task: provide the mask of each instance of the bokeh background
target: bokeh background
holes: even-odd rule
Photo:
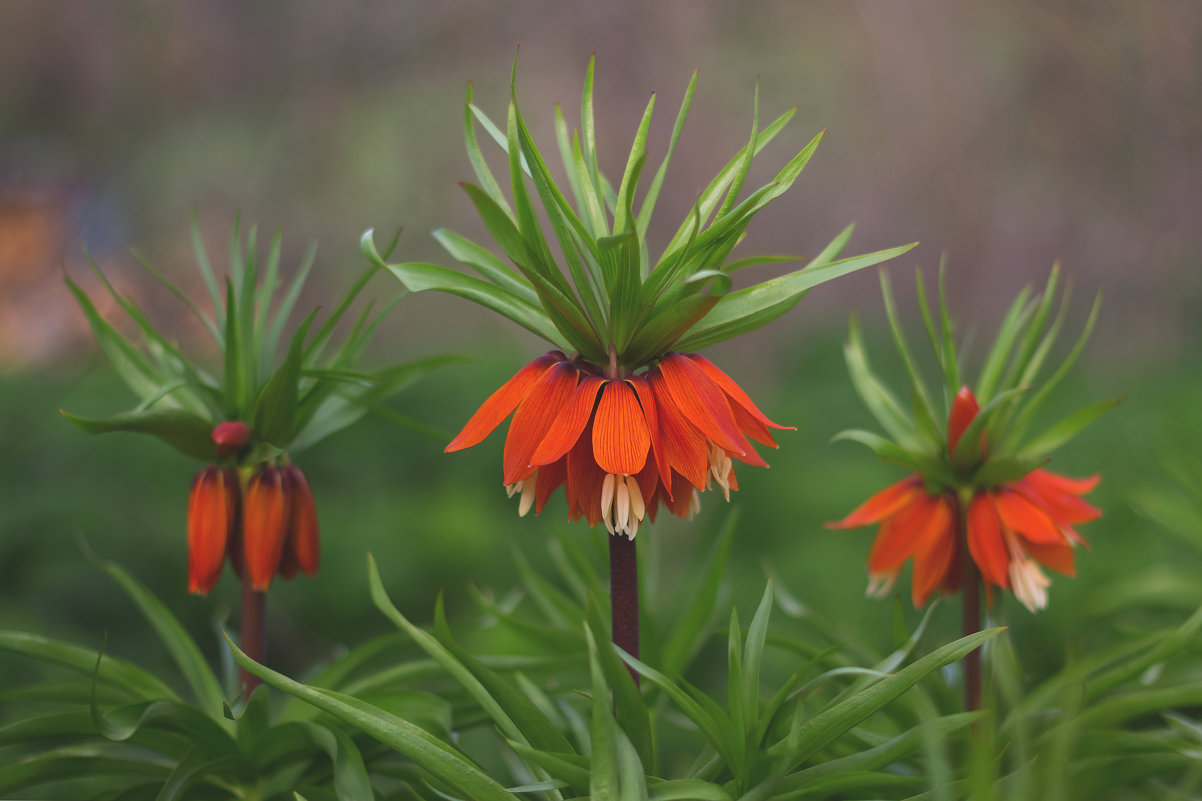
[[[920,240],[920,246],[890,266],[905,317],[916,323],[911,275],[947,255],[949,292],[963,331],[982,348],[1014,294],[1060,261],[1076,287],[1069,329],[1075,335],[1096,292],[1106,296],[1092,345],[1046,419],[1093,399],[1126,394],[1129,400],[1056,457],[1057,470],[1106,476],[1093,499],[1106,510],[1075,580],[1056,579],[1049,611],[1035,618],[1008,598],[997,611],[1028,642],[1033,672],[1056,666],[1074,643],[1202,604],[1198,536],[1140,515],[1151,492],[1192,500],[1173,475],[1196,465],[1202,434],[1202,325],[1202,4],[1188,0],[988,3],[981,0],[594,3],[131,2],[118,5],[17,0],[0,5],[0,624],[98,645],[106,628],[114,651],[154,662],[153,640],[115,584],[88,563],[87,548],[121,563],[162,598],[216,655],[218,628],[238,597],[230,576],[207,601],[185,595],[184,505],[195,465],[156,442],[124,434],[90,439],[61,419],[58,408],[99,417],[133,405],[104,362],[61,279],[63,271],[95,291],[80,248],[190,348],[206,346],[179,303],[151,284],[128,249],[135,247],[180,283],[200,289],[191,261],[189,222],[194,213],[211,252],[223,253],[235,215],[283,235],[285,271],[313,239],[321,242],[316,272],[301,306],[328,305],[363,266],[356,242],[364,228],[403,229],[400,258],[448,263],[428,233],[439,225],[487,239],[457,181],[471,178],[460,130],[465,83],[491,115],[503,118],[512,60],[519,51],[519,97],[536,136],[553,154],[553,102],[575,120],[588,55],[595,51],[601,167],[617,172],[648,96],[658,91],[649,157],[659,159],[689,75],[700,69],[698,91],[650,235],[664,243],[711,176],[747,139],[757,79],[764,121],[796,104],[797,117],[756,163],[750,180],[764,182],[819,129],[828,136],[794,188],[759,217],[741,251],[812,255],[850,221],[858,223],[851,253]],[[503,592],[514,585],[513,550],[550,573],[546,544],[564,514],[559,500],[540,518],[520,520],[499,484],[500,440],[448,457],[438,440],[378,418],[298,456],[318,496],[326,555],[320,575],[273,591],[271,627],[277,663],[298,670],[388,626],[366,597],[364,552],[374,551],[395,601],[421,621],[443,587],[452,610],[467,614],[469,583]],[[776,420],[797,425],[765,472],[745,471],[729,597],[741,606],[754,603],[769,572],[809,607],[846,625],[848,638],[887,642],[890,606],[861,597],[870,532],[834,533],[821,526],[899,475],[853,445],[827,443],[839,429],[872,425],[847,382],[840,349],[850,309],[863,319],[877,365],[900,379],[885,332],[876,275],[864,273],[818,289],[782,321],[712,353]],[[453,297],[407,298],[382,332],[372,358],[380,365],[446,352],[479,359],[436,375],[391,401],[390,408],[447,434],[541,346],[522,331]],[[665,588],[695,569],[728,512],[714,495],[692,526],[657,525],[643,546],[660,554]],[[936,611],[936,639],[955,630],[955,609]],[[380,276],[371,292],[389,298],[399,286]]]

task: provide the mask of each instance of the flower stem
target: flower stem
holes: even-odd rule
[[[969,551],[967,537],[967,522],[966,505],[961,501],[956,509],[962,576],[961,582],[962,600],[962,636],[968,636],[981,630],[980,607],[981,582],[979,571]],[[971,712],[981,709],[981,656],[980,647],[965,655],[963,662],[964,670],[965,710]]]
[[[639,610],[636,542],[622,535],[613,535],[609,537],[610,545],[611,617],[613,642],[635,658],[639,657]],[[631,674],[637,687],[639,683],[639,675],[631,668]]]
[[[240,640],[240,647],[246,655],[258,663],[263,664],[265,655],[266,643],[265,613],[266,609],[266,593],[254,589],[248,569],[243,568]],[[240,683],[244,694],[247,698],[260,683],[259,678],[243,668],[240,672]]]

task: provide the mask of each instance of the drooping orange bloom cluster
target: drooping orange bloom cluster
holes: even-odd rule
[[[1039,566],[1070,576],[1075,573],[1073,545],[1086,544],[1074,527],[1100,517],[1100,511],[1080,498],[1100,481],[1096,475],[1086,479],[1074,479],[1037,468],[1017,481],[994,487],[974,489],[966,502],[952,489],[930,494],[920,476],[913,475],[879,492],[845,518],[827,525],[841,529],[880,524],[868,559],[869,595],[888,594],[904,562],[913,557],[912,598],[916,607],[925,603],[936,589],[951,593],[959,589],[964,545],[985,580],[987,592],[993,587],[1010,590],[1031,612],[1046,607],[1049,580]],[[949,416],[948,445],[950,453],[979,409],[973,394],[966,387],[957,395]],[[966,544],[959,537],[958,515],[965,515]]]
[[[519,515],[541,511],[552,494],[563,484],[571,520],[586,519],[591,527],[601,520],[610,532],[633,538],[645,517],[654,520],[661,502],[672,514],[686,518],[699,507],[697,493],[716,483],[726,498],[737,485],[732,460],[767,467],[747,439],[776,448],[769,428],[788,429],[769,420],[731,378],[701,355],[670,353],[642,374],[607,377],[594,365],[553,351],[532,361],[485,401],[445,451],[457,451],[480,443],[513,412],[504,448],[504,483],[511,496],[520,493]]]
[[[215,586],[227,557],[238,576],[248,569],[253,589],[265,592],[276,574],[291,580],[299,570],[310,576],[316,573],[320,560],[319,533],[315,505],[311,491],[301,470],[293,465],[278,466],[261,465],[251,476],[243,489],[236,469],[211,465],[202,470],[193,481],[188,508],[189,592],[205,595]],[[220,456],[230,455],[242,447],[249,433],[231,435],[227,422],[213,430]]]

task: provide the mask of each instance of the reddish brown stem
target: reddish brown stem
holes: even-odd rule
[[[242,598],[240,640],[240,646],[245,654],[259,664],[264,664],[266,644],[265,614],[266,608],[266,593],[254,590],[248,570],[244,568],[242,580]],[[243,668],[240,672],[240,682],[244,696],[248,697],[260,683],[260,679]]]
[[[609,537],[610,545],[611,617],[613,642],[635,658],[639,657],[639,609],[636,542],[622,535],[613,535]],[[631,674],[637,686],[639,682],[639,675],[631,668]]]
[[[980,602],[981,588],[980,573],[970,554],[967,541],[966,508],[962,502],[957,510],[957,522],[961,560],[962,577],[961,581],[962,603],[962,636],[968,636],[981,630]],[[966,655],[963,661],[964,673],[965,707],[966,711],[978,711],[981,707],[981,653],[979,647]]]

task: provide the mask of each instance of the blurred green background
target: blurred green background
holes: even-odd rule
[[[1073,648],[1202,604],[1202,531],[1175,537],[1135,512],[1144,492],[1181,493],[1165,465],[1194,461],[1202,435],[1199,316],[1202,311],[1202,5],[1184,0],[1074,4],[958,2],[578,3],[340,3],[130,2],[119,7],[19,0],[0,7],[0,624],[98,645],[107,629],[114,652],[153,662],[152,639],[119,589],[87,562],[80,540],[148,584],[217,655],[217,627],[237,604],[237,586],[228,575],[208,600],[186,595],[185,501],[195,465],[157,442],[123,434],[90,439],[59,418],[58,408],[98,417],[133,405],[96,350],[60,276],[63,270],[95,291],[79,249],[85,244],[121,290],[133,295],[190,348],[205,346],[178,302],[150,285],[127,250],[134,245],[180,283],[194,285],[187,220],[195,212],[211,252],[222,253],[235,213],[284,235],[285,271],[311,239],[321,243],[315,276],[301,306],[327,305],[363,266],[356,243],[364,228],[405,229],[398,257],[447,263],[428,231],[441,224],[483,241],[484,231],[457,183],[471,176],[459,133],[465,82],[473,79],[477,103],[495,117],[502,114],[519,41],[519,96],[536,137],[550,148],[553,101],[574,120],[588,53],[596,51],[601,167],[617,171],[650,91],[660,91],[649,151],[658,160],[690,72],[700,68],[699,89],[650,236],[662,244],[715,170],[746,141],[757,75],[764,120],[798,104],[797,118],[757,163],[750,180],[763,182],[819,129],[829,134],[793,190],[761,215],[740,251],[812,254],[849,222],[858,223],[851,253],[920,240],[921,246],[890,266],[905,316],[917,323],[911,283],[914,266],[933,267],[946,252],[952,307],[979,354],[1013,295],[1060,260],[1077,287],[1070,332],[1079,330],[1094,292],[1106,297],[1094,340],[1045,419],[1100,398],[1126,394],[1129,399],[1056,457],[1055,470],[1105,476],[1092,499],[1107,515],[1083,532],[1092,544],[1073,580],[1056,578],[1048,611],[1033,617],[1008,597],[997,610],[1014,629],[1034,672],[1050,670]],[[514,585],[513,549],[549,572],[546,543],[565,517],[560,497],[538,518],[520,519],[500,486],[500,435],[467,452],[445,457],[439,441],[376,418],[297,456],[317,495],[325,548],[322,572],[273,590],[270,623],[275,664],[294,672],[388,626],[367,599],[364,552],[374,552],[395,602],[423,621],[442,587],[453,611],[468,611],[468,582],[505,591]],[[777,324],[711,353],[777,421],[794,425],[766,471],[742,470],[731,598],[749,613],[769,572],[810,608],[841,622],[850,638],[887,643],[891,607],[862,597],[871,531],[832,532],[821,527],[900,475],[854,444],[827,444],[839,429],[872,426],[847,381],[840,348],[850,309],[864,320],[875,365],[899,379],[873,273],[823,286]],[[450,435],[493,389],[542,349],[522,331],[453,297],[406,299],[377,339],[376,364],[456,352],[480,361],[441,372],[393,400],[389,407]],[[644,547],[662,552],[663,582],[678,582],[710,548],[728,509],[711,493],[692,525],[671,521],[640,533]],[[959,614],[951,606],[935,612],[936,637],[952,636]],[[383,276],[371,288],[383,298],[398,288]]]

